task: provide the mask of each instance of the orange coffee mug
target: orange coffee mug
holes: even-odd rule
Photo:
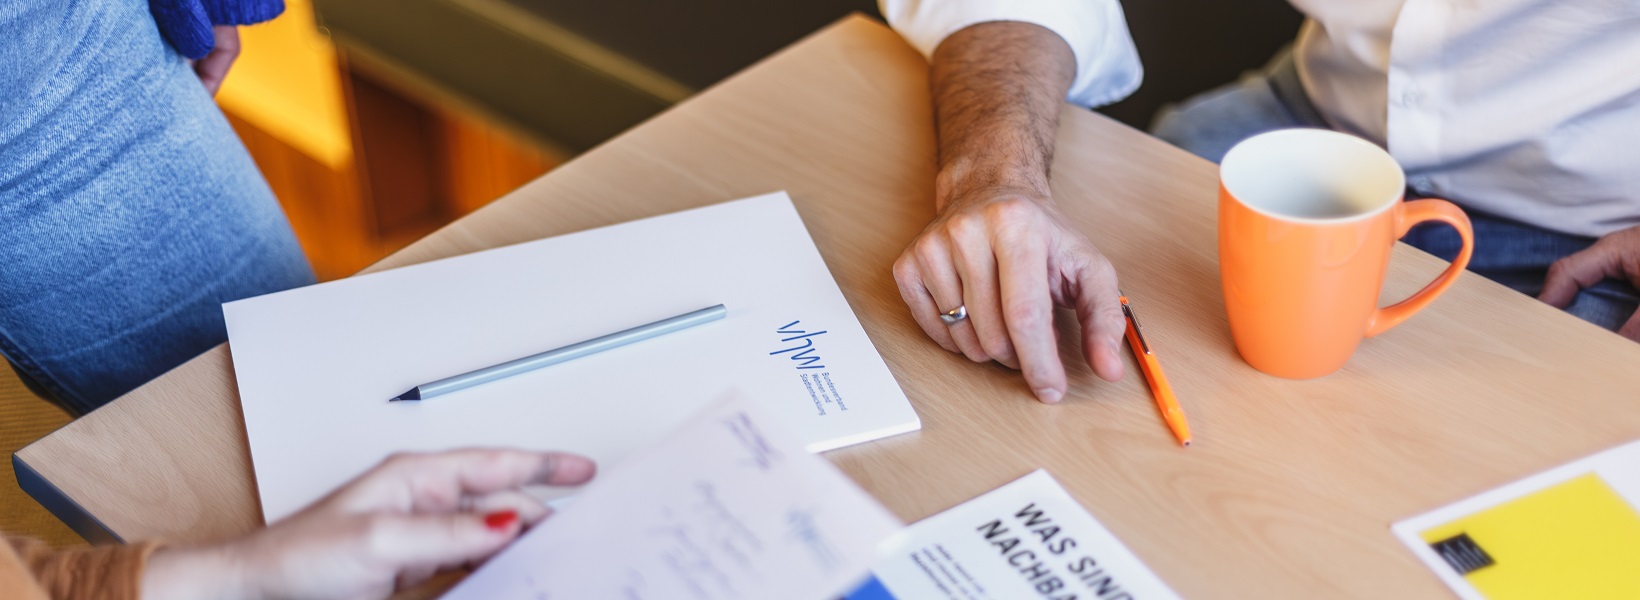
[[[1331,374],[1345,364],[1363,338],[1381,334],[1419,311],[1445,291],[1468,264],[1473,246],[1470,221],[1458,206],[1444,200],[1426,199],[1403,202],[1406,178],[1401,167],[1386,151],[1360,138],[1328,130],[1292,129],[1259,134],[1238,144],[1222,159],[1220,171],[1219,252],[1224,299],[1235,344],[1245,362],[1265,373],[1298,380]],[[1414,224],[1437,220],[1456,228],[1464,244],[1458,257],[1439,278],[1403,302],[1384,308],[1376,307],[1393,246]]]

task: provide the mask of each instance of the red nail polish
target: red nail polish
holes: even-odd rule
[[[503,510],[485,515],[484,520],[486,526],[493,530],[501,531],[509,529],[518,519],[518,512],[511,510]]]

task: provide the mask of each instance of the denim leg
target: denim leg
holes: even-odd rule
[[[0,12],[0,158],[0,308],[0,352],[74,414],[87,412],[226,340],[220,303],[312,283],[312,274],[272,193],[224,118],[182,58],[163,42],[143,0],[67,0],[7,4]]]
[[[1168,105],[1159,110],[1151,128],[1152,135],[1217,164],[1236,143],[1251,136],[1273,130],[1298,127],[1326,127],[1325,123],[1303,95],[1289,50],[1283,50],[1261,72],[1250,72],[1238,81],[1194,96],[1176,105]]]
[[[1542,292],[1549,266],[1561,258],[1589,248],[1598,238],[1569,235],[1545,230],[1521,223],[1472,211],[1466,211],[1470,218],[1475,238],[1469,270],[1523,293],[1534,297]],[[1579,293],[1566,311],[1586,321],[1614,331],[1621,327],[1640,307],[1640,292],[1626,281],[1606,280]],[[1453,260],[1461,249],[1461,240],[1452,228],[1442,225],[1427,224],[1415,227],[1402,241],[1449,261]]]

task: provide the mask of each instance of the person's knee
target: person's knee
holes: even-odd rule
[[[1217,163],[1237,143],[1255,134],[1296,125],[1270,89],[1267,79],[1260,76],[1250,76],[1238,82],[1199,94],[1180,103],[1163,107],[1156,115],[1151,128],[1152,135],[1198,156]]]
[[[1175,104],[1168,104],[1159,109],[1150,128],[1150,133],[1155,137],[1200,156],[1191,132],[1195,130],[1188,121],[1185,109]]]
[[[1566,312],[1586,321],[1611,331],[1618,331],[1640,308],[1640,294],[1636,293],[1633,287],[1616,281],[1604,281],[1592,287],[1580,291],[1571,305],[1566,308]]]

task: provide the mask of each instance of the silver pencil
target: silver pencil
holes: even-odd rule
[[[638,342],[724,318],[727,310],[723,304],[713,306],[643,325],[484,368],[419,385],[388,401],[393,402],[423,400],[457,391]]]

